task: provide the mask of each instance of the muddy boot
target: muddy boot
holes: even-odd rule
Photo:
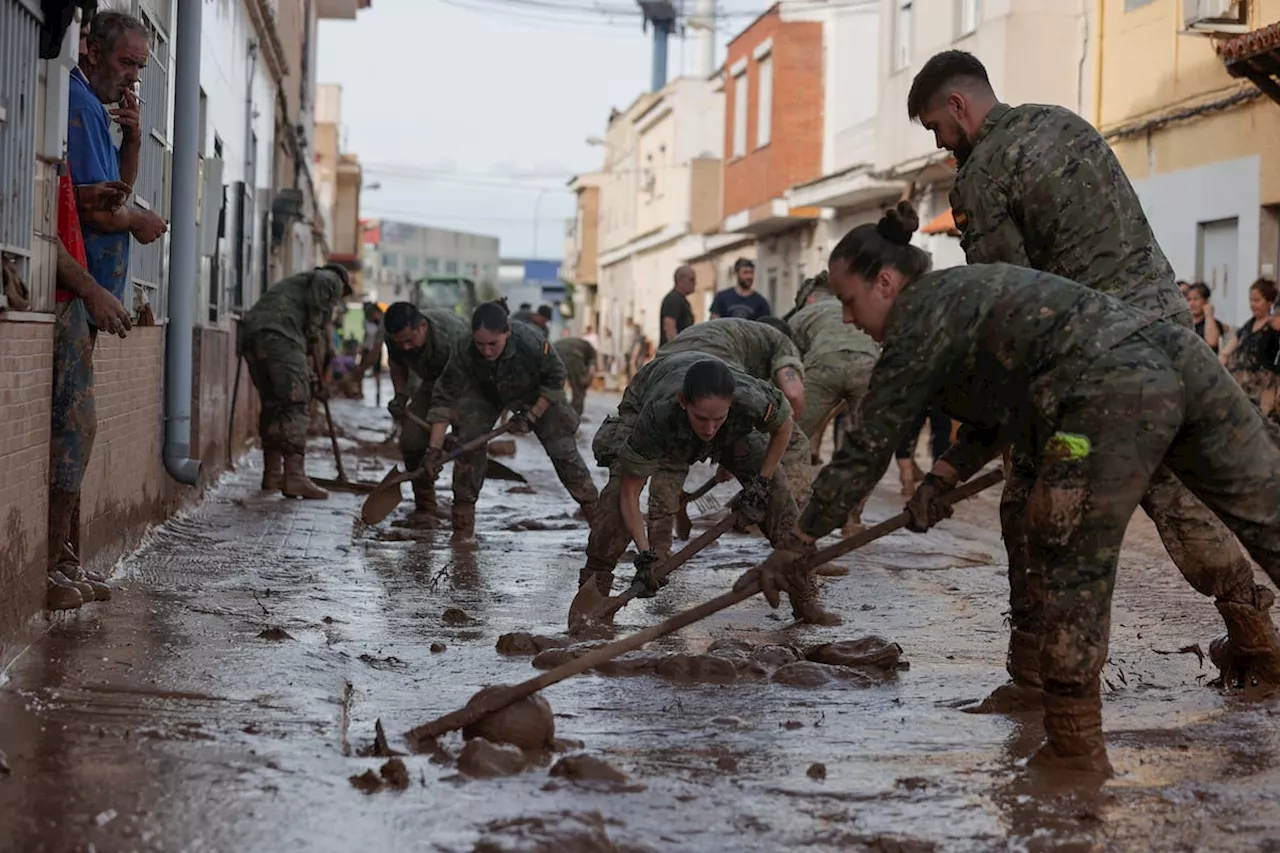
[[[56,570],[80,590],[84,603],[88,603],[92,601],[109,601],[112,597],[111,587],[106,584],[103,576],[85,571],[77,562],[60,562]],[[88,595],[84,594],[87,587]]]
[[[797,572],[787,579],[787,591],[794,617],[797,622],[825,626],[836,626],[842,624],[842,618],[838,615],[821,608],[819,590],[815,573],[810,570]]]
[[[49,580],[53,583],[68,587],[75,590],[80,596],[82,604],[90,603],[96,600],[96,595],[93,586],[85,581],[72,579],[60,570],[55,570],[49,573]]]
[[[670,555],[673,538],[674,517],[669,516],[645,521],[650,549],[656,552],[660,559],[665,559]]]
[[[404,525],[412,527],[434,527],[436,523],[440,519],[439,510],[434,483],[420,480],[412,480],[411,485],[414,496],[414,510],[405,518]]]
[[[1011,632],[1007,663],[1010,680],[999,687],[983,700],[962,709],[965,713],[984,714],[1015,714],[1041,711],[1043,707],[1043,687],[1039,669],[1042,639],[1038,633],[1016,629]]]
[[[299,454],[284,456],[284,471],[282,489],[282,494],[287,497],[322,500],[329,498],[329,493],[319,487],[306,476],[304,469],[304,456]]]
[[[1221,685],[1227,689],[1242,688],[1246,698],[1263,698],[1276,692],[1280,687],[1280,636],[1267,612],[1275,602],[1275,596],[1269,588],[1257,586],[1252,588],[1252,601],[1242,602],[1219,599],[1215,603],[1226,624],[1227,632],[1225,643],[1220,639],[1211,644],[1211,657],[1221,670]]]
[[[896,461],[899,469],[901,485],[900,490],[900,495],[904,497],[909,497],[914,494],[916,479],[915,473],[919,468],[912,459],[901,459]]]
[[[51,611],[70,610],[77,609],[83,605],[84,599],[77,587],[63,575],[59,572],[52,571],[47,574],[46,608]]]
[[[1114,772],[1107,756],[1102,730],[1101,700],[1097,695],[1086,697],[1067,697],[1045,692],[1043,699],[1045,715],[1044,722],[1047,740],[1029,761],[1027,766],[1041,769],[1086,772],[1111,776]]]
[[[261,487],[265,491],[281,491],[284,485],[283,458],[282,452],[275,450],[263,450],[263,456],[264,468]]]
[[[475,504],[459,504],[455,503],[452,508],[452,535],[455,542],[473,542],[475,538]]]
[[[613,576],[612,572],[606,571],[598,571],[587,568],[582,568],[579,574],[579,588],[589,581],[594,581],[602,596],[609,596],[612,590],[613,580]]]

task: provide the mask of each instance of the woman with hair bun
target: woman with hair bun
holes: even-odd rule
[[[1165,464],[1232,530],[1273,580],[1280,580],[1280,457],[1257,411],[1194,332],[1079,284],[1047,273],[1003,264],[962,266],[930,273],[930,255],[909,244],[919,217],[904,201],[876,223],[855,227],[831,252],[828,271],[832,289],[844,306],[845,317],[883,345],[854,431],[814,484],[812,500],[799,519],[795,539],[739,582],[758,578],[770,602],[805,579],[804,566],[816,540],[840,526],[850,509],[873,489],[914,417],[935,402],[964,425],[957,442],[934,467],[908,506],[913,530],[924,531],[951,513],[938,499],[994,458],[1014,434],[1036,433],[1036,478],[1025,506],[1031,562],[1043,572],[1043,605],[1038,617],[1045,638],[1038,660],[1047,740],[1032,760],[1034,765],[1111,773],[1102,735],[1099,675],[1107,654],[1110,603],[1124,530],[1159,465]],[[1280,666],[1274,659],[1251,662],[1260,675],[1280,683]]]

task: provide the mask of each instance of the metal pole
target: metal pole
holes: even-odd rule
[[[195,298],[197,287],[198,234],[196,225],[198,130],[199,121],[202,2],[179,2],[175,51],[174,136],[172,166],[168,317],[165,358],[165,435],[163,457],[166,470],[175,480],[186,485],[199,484],[201,463],[191,456],[192,375]]]

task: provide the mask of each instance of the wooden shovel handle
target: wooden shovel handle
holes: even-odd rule
[[[730,513],[718,523],[704,532],[658,566],[652,574],[655,580],[659,581],[669,575],[733,527],[737,522],[737,513]],[[607,600],[603,611],[606,619],[646,590],[645,584],[638,582],[634,582],[628,589],[615,598]]]
[[[714,474],[710,479],[692,493],[682,493],[680,497],[681,504],[688,504],[701,498],[714,488],[720,482]]]
[[[424,744],[445,733],[471,725],[488,715],[553,684],[598,666],[623,654],[640,648],[648,643],[750,598],[760,591],[759,580],[753,580],[739,590],[732,590],[678,614],[663,622],[601,647],[535,677],[498,691],[408,732],[405,737],[413,749],[420,750]],[[826,562],[904,526],[910,516],[904,512],[884,522],[816,553],[811,561],[811,566]],[[1003,480],[1003,472],[997,469],[957,488],[940,499],[949,504],[963,500]]]
[[[446,456],[442,463],[446,464],[455,460],[461,456],[485,446],[493,439],[508,432],[510,428],[510,424],[502,424],[487,433],[468,442],[456,448]],[[387,482],[387,485],[398,484],[412,480],[425,475],[428,470],[425,464],[414,470],[400,475]]]

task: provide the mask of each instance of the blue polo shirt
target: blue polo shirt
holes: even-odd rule
[[[111,134],[111,120],[106,108],[93,92],[81,70],[77,68],[70,74],[68,125],[68,157],[72,181],[77,186],[120,180],[119,153]],[[130,232],[103,233],[82,220],[88,270],[95,280],[118,298],[128,311],[132,311],[133,299],[125,299],[129,282]]]

